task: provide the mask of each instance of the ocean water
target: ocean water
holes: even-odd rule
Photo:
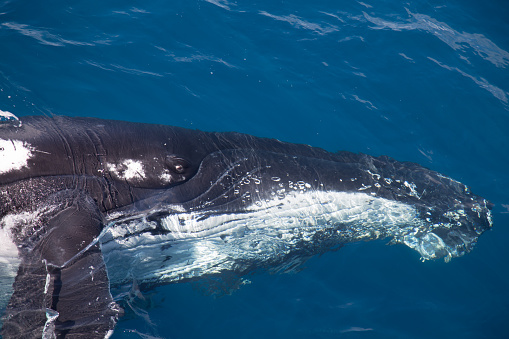
[[[353,244],[310,260],[300,273],[284,275],[259,274],[247,277],[250,282],[232,294],[214,298],[207,290],[210,286],[180,283],[143,292],[144,299],[119,322],[113,338],[481,338],[509,338],[509,112],[509,5],[504,1],[331,1],[323,0],[258,1],[198,0],[176,1],[108,1],[102,2],[1,0],[0,5],[0,109],[20,116],[38,114],[86,116],[175,125],[211,131],[236,131],[321,147],[330,151],[343,150],[379,155],[386,154],[402,161],[414,161],[468,184],[475,193],[493,201],[494,228],[483,235],[474,251],[449,263],[437,261],[420,262],[417,252],[403,246],[386,246],[386,240]]]

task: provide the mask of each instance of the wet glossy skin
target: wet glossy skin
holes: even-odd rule
[[[136,279],[149,284],[168,283],[230,271],[240,275],[260,267],[291,267],[293,263],[347,242],[389,237],[418,251],[424,259],[456,257],[470,251],[478,236],[491,226],[490,203],[471,193],[465,185],[414,163],[403,163],[384,156],[380,157],[345,152],[331,153],[309,146],[292,144],[235,133],[210,133],[173,127],[85,118],[52,117],[25,117],[20,124],[9,122],[0,126],[0,156],[5,160],[0,167],[0,227],[11,235],[21,260],[2,333],[5,338],[44,332],[86,337],[93,331],[102,338],[113,329],[120,312],[110,293],[110,284],[124,284],[137,271]],[[77,313],[73,301],[78,294],[85,305],[88,315]],[[89,304],[89,300],[98,300],[97,304]]]

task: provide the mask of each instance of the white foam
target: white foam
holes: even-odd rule
[[[16,246],[12,240],[11,235],[9,230],[0,227],[0,264],[5,265],[17,260],[18,260],[18,250]]]
[[[19,140],[15,140],[7,139],[9,140],[0,139],[0,174],[7,173],[15,170],[19,170],[23,168],[28,166],[28,161],[32,156],[33,147],[27,143]]]
[[[20,120],[12,113],[7,111],[4,111],[0,110],[0,117],[5,118],[8,120],[12,119],[16,120]]]
[[[4,228],[0,228],[0,309],[4,309],[8,302],[12,293],[12,287],[20,262],[17,248],[12,239],[9,229]]]

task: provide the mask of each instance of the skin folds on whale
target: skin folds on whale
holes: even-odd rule
[[[377,157],[347,152],[331,153],[321,149],[236,133],[211,133],[174,127],[87,118],[39,117],[8,120],[0,126],[0,158],[9,160],[0,167],[0,230],[9,251],[0,250],[1,280],[6,302],[2,332],[4,338],[27,336],[103,338],[111,334],[122,311],[111,290],[136,283],[145,288],[155,285],[202,279],[214,275],[233,274],[239,276],[261,269],[282,272],[291,271],[311,256],[354,242],[386,238],[416,250],[423,260],[441,258],[447,261],[469,252],[483,232],[491,227],[491,204],[461,183],[414,163],[399,162],[386,156]]]

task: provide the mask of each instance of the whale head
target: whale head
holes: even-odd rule
[[[295,145],[269,139],[261,139],[235,133],[215,133],[208,136],[211,148],[204,152],[196,166],[196,171],[188,180],[168,188],[127,208],[112,212],[109,226],[102,239],[103,251],[108,262],[114,265],[125,265],[126,270],[109,276],[113,282],[121,283],[135,277],[142,281],[158,283],[200,278],[207,275],[233,271],[241,275],[261,267],[276,271],[288,271],[297,267],[309,257],[353,242],[387,238],[392,243],[404,244],[419,252],[422,260],[443,258],[447,261],[471,251],[480,234],[491,227],[491,203],[471,193],[469,188],[457,181],[414,163],[396,161],[386,156],[378,157],[347,152],[331,153],[305,145]],[[143,244],[146,257],[156,258],[154,265],[148,272],[137,260],[122,255]]]

